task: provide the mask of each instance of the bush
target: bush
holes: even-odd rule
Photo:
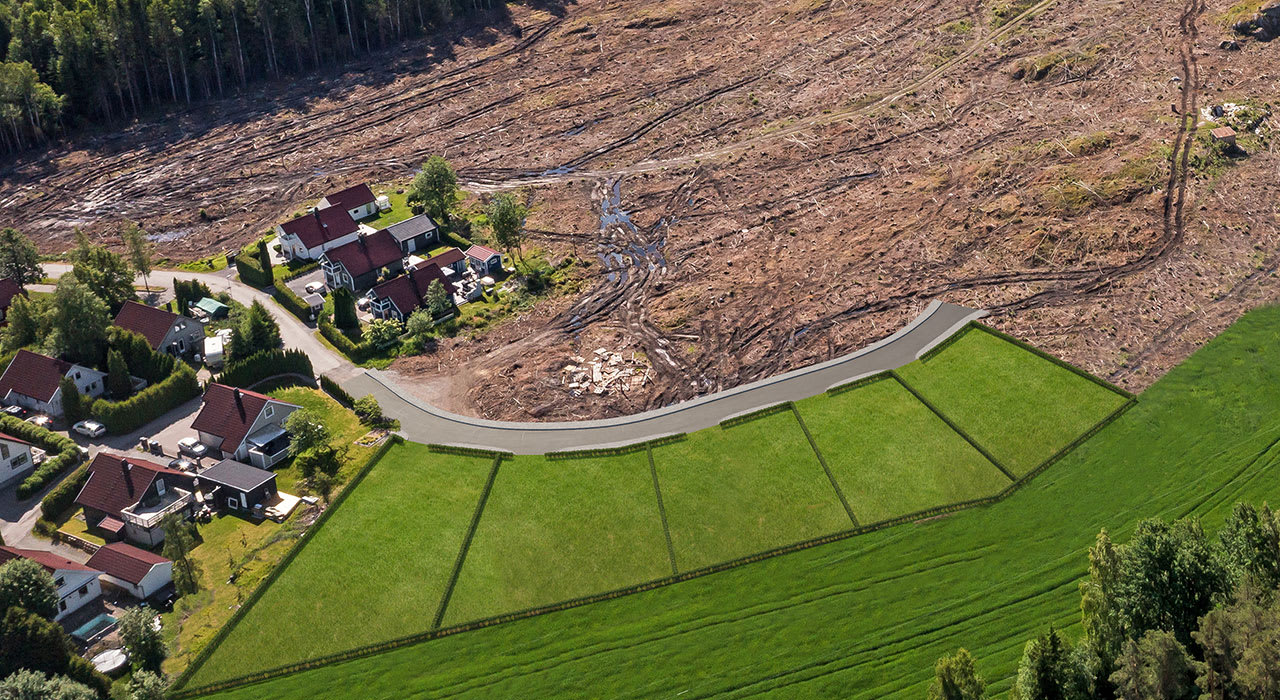
[[[43,518],[50,521],[54,521],[74,504],[75,498],[88,480],[89,474],[88,465],[80,467],[44,497],[40,505]]]
[[[345,355],[354,363],[359,364],[367,360],[374,352],[373,348],[368,342],[354,343],[339,329],[329,321],[323,319],[319,324],[319,329],[323,337],[331,343],[337,349]]]
[[[294,349],[287,350],[275,349],[258,352],[246,358],[227,364],[223,372],[217,376],[216,382],[230,386],[248,388],[267,378],[283,374],[296,374],[314,377],[311,361],[304,352]]]
[[[301,320],[309,323],[312,319],[311,307],[287,286],[282,284],[277,286],[273,296],[280,305]]]
[[[352,408],[355,403],[355,399],[335,381],[330,378],[326,375],[320,375],[319,380],[321,388],[340,404],[347,408]]]
[[[75,442],[67,437],[6,414],[0,414],[0,432],[33,444],[53,455],[61,454],[68,451],[76,452],[78,448]]]
[[[202,391],[194,370],[184,364],[180,364],[174,373],[162,381],[152,385],[126,400],[117,402],[98,400],[92,404],[91,413],[98,420],[112,433],[127,433],[161,416],[168,411],[187,401],[200,395]]]
[[[262,287],[271,286],[274,282],[270,274],[263,270],[255,254],[242,253],[236,257],[235,265],[241,281],[253,287]]]
[[[150,384],[159,383],[173,374],[177,360],[170,355],[153,351],[146,339],[136,333],[112,326],[107,331],[107,347],[118,352],[123,356],[129,373],[145,380]]]
[[[42,464],[18,486],[15,493],[19,499],[29,498],[69,468],[81,462],[83,458],[77,449],[61,453],[56,456],[50,457]]]

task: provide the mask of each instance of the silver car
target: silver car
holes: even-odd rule
[[[180,453],[199,459],[206,455],[207,451],[207,447],[203,444],[199,442],[198,438],[192,437],[188,437],[179,441],[178,446]]]

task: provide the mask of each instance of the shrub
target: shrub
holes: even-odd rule
[[[340,287],[332,291],[332,296],[334,312],[334,324],[343,329],[357,328],[359,324],[356,309],[356,301],[354,295],[344,287]]]
[[[242,252],[235,260],[236,269],[242,282],[255,287],[264,287],[272,285],[274,281],[268,272],[264,271],[256,256],[252,254],[246,254]]]
[[[320,375],[319,380],[321,388],[340,404],[347,408],[352,408],[355,403],[355,399],[335,381],[326,375]]]
[[[312,313],[311,308],[308,304],[289,288],[282,284],[277,286],[273,296],[280,305],[304,322],[310,322],[312,319]]]
[[[150,386],[126,400],[117,402],[98,400],[93,403],[91,413],[112,433],[127,433],[161,416],[168,411],[202,393],[195,372],[187,365],[181,364],[173,374],[159,383]]]
[[[89,474],[88,465],[80,467],[44,497],[40,505],[43,518],[50,521],[54,521],[74,504],[74,500],[88,480]]]
[[[15,492],[19,499],[25,499],[32,496],[62,473],[72,466],[82,461],[82,456],[77,449],[65,452],[49,458],[42,464],[18,486]]]
[[[358,364],[366,361],[373,352],[373,348],[368,342],[354,343],[332,323],[323,319],[318,326],[322,336],[354,363]]]
[[[19,499],[25,499],[35,494],[68,468],[78,463],[82,458],[77,445],[69,438],[26,422],[12,416],[0,416],[0,432],[7,434],[30,443],[46,451],[49,455],[46,461],[22,482],[16,489],[16,494]]]
[[[287,350],[275,349],[258,352],[246,358],[227,364],[223,372],[217,377],[216,382],[230,386],[248,388],[267,378],[283,374],[297,374],[314,377],[311,361],[304,352],[294,349]]]
[[[129,373],[145,380],[150,384],[161,382],[173,374],[177,360],[170,355],[153,351],[147,340],[139,334],[113,326],[108,329],[107,344],[110,349],[119,352],[123,357]]]

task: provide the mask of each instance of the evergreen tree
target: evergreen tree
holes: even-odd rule
[[[928,700],[982,700],[986,697],[986,683],[977,673],[974,660],[966,649],[961,648],[955,655],[940,657],[935,666],[935,679],[928,689]]]
[[[122,354],[118,350],[112,349],[108,351],[108,372],[107,383],[110,394],[117,399],[124,399],[131,393],[132,385],[127,365]]]
[[[1071,646],[1057,631],[1051,628],[1047,634],[1027,643],[1020,663],[1016,680],[1010,696],[1013,700],[1086,700],[1090,696],[1087,670],[1083,668],[1079,657],[1073,654]]]
[[[228,354],[228,361],[242,359],[263,350],[275,349],[281,345],[280,331],[277,324],[263,305],[255,300],[244,315],[232,339],[231,350]]]
[[[427,310],[430,314],[432,319],[438,319],[446,315],[454,306],[453,301],[441,282],[437,279],[429,283],[425,301]]]
[[[1111,679],[1118,697],[1148,700],[1195,700],[1199,697],[1194,663],[1183,646],[1168,631],[1149,631],[1138,641],[1128,640],[1117,662],[1117,669]]]
[[[165,533],[165,538],[162,551],[163,556],[173,562],[172,576],[175,588],[180,596],[198,592],[200,571],[198,564],[191,558],[190,554],[196,543],[195,525],[187,522],[178,513],[171,513],[162,520],[162,527]]]
[[[344,329],[359,328],[359,323],[356,308],[356,302],[353,294],[346,287],[338,287],[331,292],[334,310],[334,322],[337,327]]]
[[[1200,697],[1212,700],[1245,700],[1280,697],[1280,605],[1272,595],[1267,602],[1260,591],[1248,584],[1235,594],[1236,602],[1209,612],[1202,619],[1193,638],[1203,653],[1203,663],[1198,664],[1198,686],[1202,693]]]
[[[45,275],[40,264],[40,254],[32,241],[14,228],[4,228],[0,233],[0,278],[10,278],[21,287],[40,282]]]
[[[64,376],[59,383],[61,391],[62,413],[67,423],[74,423],[83,419],[86,414],[85,400],[72,379]]]
[[[257,255],[259,263],[264,273],[265,279],[270,280],[274,279],[273,274],[273,269],[268,244],[265,240],[261,240],[258,245]]]
[[[1224,565],[1232,587],[1239,587],[1249,580],[1262,590],[1273,590],[1280,586],[1280,528],[1268,506],[1264,504],[1260,511],[1251,504],[1238,502],[1217,535],[1224,557]]]

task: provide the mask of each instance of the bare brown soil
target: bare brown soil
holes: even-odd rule
[[[192,258],[241,243],[332,186],[406,176],[429,153],[449,157],[474,192],[525,186],[535,199],[531,245],[583,261],[584,292],[551,299],[477,337],[455,339],[395,367],[424,397],[461,412],[508,419],[578,419],[630,413],[746,382],[835,356],[890,334],[934,298],[993,310],[994,324],[1132,389],[1141,389],[1250,307],[1275,299],[1280,261],[1280,163],[1273,140],[1213,173],[1195,168],[1198,109],[1221,101],[1280,103],[1280,42],[1244,39],[1238,51],[1218,48],[1232,34],[1218,22],[1231,0],[1044,0],[1000,26],[992,19],[1004,3],[876,0],[737,2],[586,0],[559,12],[517,6],[510,28],[458,33],[450,49],[416,46],[345,76],[281,87],[18,163],[0,174],[0,221],[26,229],[51,250],[65,249],[73,224],[104,232],[124,216],[171,235],[165,254]],[[574,398],[560,381],[561,366],[597,347],[646,353],[657,381],[643,392]]]

